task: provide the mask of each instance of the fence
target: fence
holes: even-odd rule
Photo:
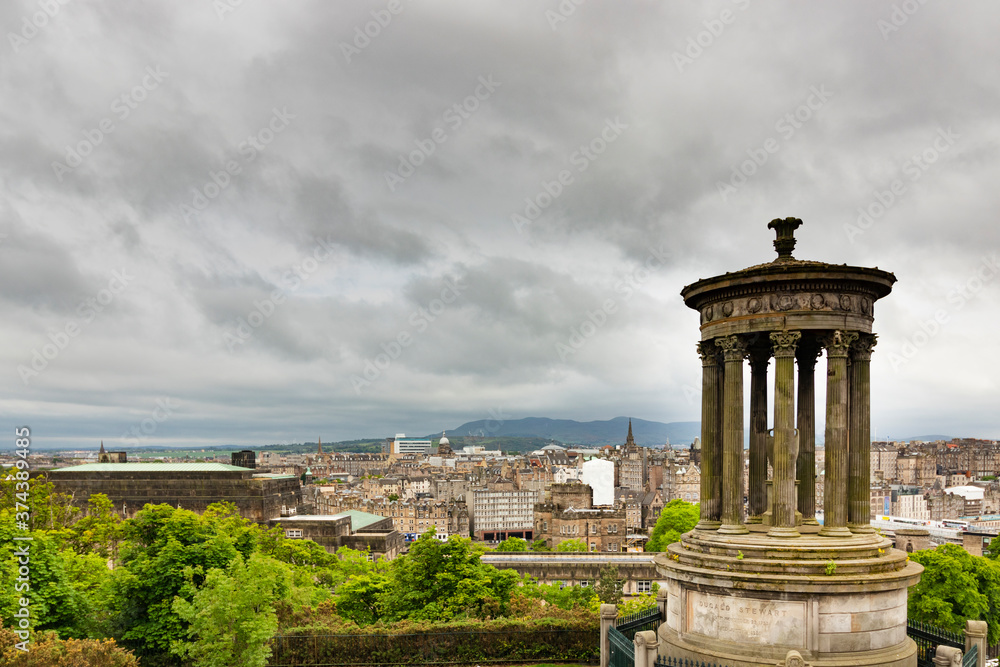
[[[956,633],[930,624],[908,619],[907,624],[907,635],[911,637],[917,645],[917,661],[918,667],[934,667],[933,660],[937,645],[942,645],[965,649],[965,639],[962,633]]]
[[[656,633],[662,621],[663,608],[659,605],[649,610],[618,618],[616,605],[602,604],[600,610],[601,667],[652,667],[655,661],[658,644]]]
[[[269,667],[308,667],[417,665],[480,664],[521,663],[535,661],[562,661],[587,662],[598,658],[598,629],[571,628],[543,628],[526,630],[450,632],[401,634],[363,634],[277,636],[271,639],[272,655],[268,663]]]
[[[607,629],[608,634],[607,638],[609,650],[606,667],[634,667],[635,663],[635,649],[633,641],[629,639],[615,627],[612,626]],[[604,665],[603,659],[601,664]]]
[[[655,667],[728,667],[719,665],[716,663],[709,663],[701,661],[690,660],[685,658],[681,659],[668,656],[659,656],[655,662]]]
[[[649,630],[656,631],[662,622],[661,612],[655,607],[650,610],[617,618],[615,622],[615,629],[620,633],[626,637],[629,642],[633,642],[636,632]]]

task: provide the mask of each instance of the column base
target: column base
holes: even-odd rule
[[[820,525],[817,519],[812,517],[808,518],[803,518],[801,522],[802,525],[807,525],[816,526]]]
[[[707,530],[714,531],[719,529],[721,525],[721,522],[717,520],[700,520],[695,527],[696,530]]]
[[[745,534],[750,532],[746,526],[742,524],[722,524],[717,531],[720,534],[732,535],[739,534]]]
[[[773,526],[767,533],[767,537],[782,538],[797,538],[802,536],[795,527],[787,527]]]
[[[754,516],[750,516],[745,523],[748,524],[754,524],[754,525],[762,523],[762,518],[759,514]]]
[[[851,533],[860,534],[868,534],[877,532],[872,526],[868,524],[850,524],[849,522],[848,527]]]
[[[854,534],[845,526],[841,527],[831,527],[825,526],[819,531],[818,535],[822,537],[828,537],[839,538],[850,537]]]

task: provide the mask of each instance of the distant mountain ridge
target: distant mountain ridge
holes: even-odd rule
[[[563,443],[596,446],[624,444],[628,430],[629,417],[617,417],[610,420],[583,422],[573,420],[530,417],[514,420],[501,421],[494,419],[473,421],[447,431],[449,435],[492,437],[500,436],[521,437],[535,437],[555,440]],[[700,435],[700,422],[677,422],[665,423],[632,418],[633,436],[637,444],[644,446],[663,446],[668,440],[672,445],[689,444]]]

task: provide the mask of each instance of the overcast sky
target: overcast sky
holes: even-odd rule
[[[697,279],[772,260],[772,218],[801,217],[796,257],[887,269],[900,281],[876,309],[872,420],[877,437],[928,434],[1000,438],[997,331],[1000,176],[1000,9],[995,2],[595,2],[263,2],[57,2],[0,3],[0,280],[3,425],[33,427],[37,445],[252,444],[435,432],[477,419],[541,416],[589,420],[625,415],[667,422],[700,419],[698,315],[684,306],[678,291]]]

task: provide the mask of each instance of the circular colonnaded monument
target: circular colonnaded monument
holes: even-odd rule
[[[681,290],[686,304],[700,313],[702,338],[697,348],[703,364],[700,523],[654,560],[666,581],[666,620],[658,630],[662,655],[740,666],[806,663],[823,667],[881,665],[916,667],[916,646],[906,633],[907,588],[918,583],[922,569],[870,526],[870,358],[876,341],[872,329],[875,301],[889,294],[896,277],[879,269],[797,260],[792,255],[799,218],[773,219],[778,257],[773,262],[695,282]],[[822,525],[817,521],[815,461],[815,374],[817,359],[826,352],[825,464]],[[744,493],[744,359],[750,364],[749,488]],[[768,430],[768,367],[774,357],[773,429]]]

